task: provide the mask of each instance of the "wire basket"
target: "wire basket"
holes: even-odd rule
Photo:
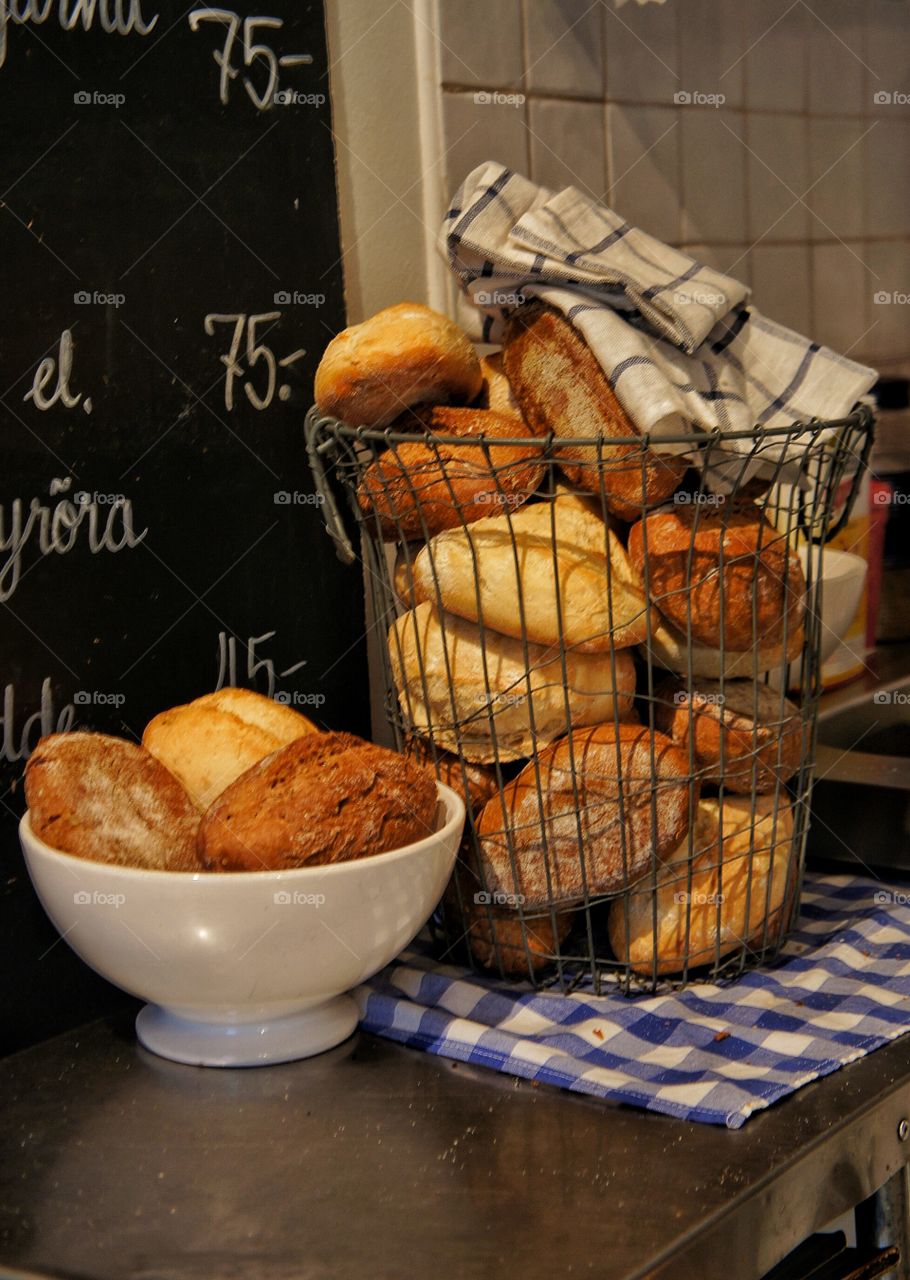
[[[777,956],[797,913],[809,819],[824,622],[822,615],[824,544],[846,523],[871,446],[873,414],[862,406],[845,419],[661,441],[678,452],[656,458],[649,439],[447,435],[414,418],[384,430],[353,427],[310,410],[306,426],[308,456],[330,533],[343,560],[363,559],[370,625],[379,638],[385,714],[397,749],[414,755],[465,796],[468,820],[455,874],[432,924],[440,958],[560,990],[644,992],[733,978]],[[656,462],[672,472],[659,505],[646,496]]]

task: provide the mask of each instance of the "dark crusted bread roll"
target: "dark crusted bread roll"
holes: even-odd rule
[[[553,308],[535,302],[520,309],[512,316],[503,349],[503,367],[528,426],[537,434],[549,433],[568,438],[629,438],[630,446],[557,446],[556,455],[572,483],[599,495],[602,487],[609,510],[621,519],[634,520],[642,516],[643,509],[664,502],[680,483],[686,469],[684,461],[641,449],[639,433],[620,405],[596,357],[571,322]]]
[[[806,585],[801,566],[785,535],[776,529],[753,502],[732,501],[710,508],[690,504],[650,513],[629,530],[628,557],[645,582],[652,601],[674,626],[685,634],[690,627],[693,641],[705,646],[743,652],[758,644],[769,647],[780,643],[800,628],[804,614]]]
[[[196,851],[196,834],[200,815],[177,779],[146,750],[126,740],[100,734],[76,732],[42,737],[25,768],[25,791],[33,833],[51,847],[70,854],[100,862],[165,871],[201,871]]]
[[[610,894],[627,887],[651,869],[653,858],[659,859],[676,848],[690,827],[690,794],[687,757],[667,736],[636,725],[610,723],[578,730],[546,748],[482,812],[478,826],[484,880],[493,893],[519,896],[523,906],[579,903],[587,895]]]
[[[418,440],[392,445],[367,468],[358,491],[358,502],[364,514],[377,516],[382,533],[412,539],[428,538],[440,532],[519,505],[538,489],[543,473],[543,446],[495,444],[496,439],[521,438],[528,430],[513,417],[483,409],[438,407],[409,416],[401,422],[402,431],[425,429],[430,433],[426,444]],[[432,434],[462,436],[466,443],[449,444],[432,441]],[[494,442],[490,444],[470,443],[480,435]]]
[[[239,777],[210,807],[199,826],[198,851],[203,864],[211,870],[277,870],[329,864],[370,856],[405,846],[427,837],[436,829],[437,787],[428,771],[401,755],[347,733],[327,733],[302,737],[262,760]]]

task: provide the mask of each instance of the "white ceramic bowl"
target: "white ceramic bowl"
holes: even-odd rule
[[[31,880],[48,915],[72,949],[97,972],[121,988],[149,1002],[137,1017],[137,1035],[146,1048],[176,1061],[209,1066],[246,1066],[304,1058],[339,1043],[354,1031],[359,1010],[348,992],[390,962],[414,937],[438,903],[453,868],[464,822],[464,804],[456,793],[439,783],[438,829],[429,837],[400,849],[352,862],[281,872],[193,873],[160,872],[92,862],[51,848],[32,833],[27,812],[20,823],[20,839]]]
[[[823,547],[821,561],[822,583],[821,638],[821,662],[831,656],[846,633],[857,612],[866,578],[867,563],[861,556],[835,548]],[[797,551],[804,573],[808,576],[810,555],[814,576],[818,574],[818,548],[809,549],[802,545]]]

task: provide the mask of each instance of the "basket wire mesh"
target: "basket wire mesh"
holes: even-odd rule
[[[777,957],[798,908],[809,819],[823,634],[822,593],[824,544],[845,524],[872,444],[872,414],[863,406],[841,420],[665,440],[687,469],[667,506],[685,515],[691,529],[682,591],[660,594],[648,545],[649,520],[641,520],[641,641],[633,646],[613,644],[626,587],[623,554],[631,525],[654,509],[645,503],[617,520],[611,486],[637,472],[643,495],[654,460],[650,438],[463,437],[399,423],[384,430],[350,426],[311,410],[306,423],[307,454],[340,558],[363,561],[370,623],[379,635],[385,715],[397,749],[416,755],[465,796],[468,818],[456,872],[433,923],[439,957],[544,987],[641,992],[727,979]],[[566,498],[600,521],[605,547],[593,560],[602,577],[607,634],[596,636],[595,662],[566,636],[566,543],[559,538]],[[726,548],[729,513],[757,505],[788,557],[798,552],[805,581],[805,607],[795,619],[789,578],[780,582],[782,620],[770,651],[764,647],[759,616],[762,584],[736,577],[744,562],[756,579],[765,572],[762,547],[744,561]],[[437,562],[446,530],[473,566],[473,588],[454,614]],[[718,613],[714,707],[705,701],[705,647],[697,641],[706,590]],[[741,592],[751,603],[750,645],[736,650],[724,642],[729,608]],[[731,699],[734,719],[718,735],[719,764],[711,771],[695,758],[700,725],[726,719]],[[696,577],[697,534],[721,520],[716,571]],[[506,551],[498,555],[500,588],[489,584],[478,532],[492,521]],[[593,724],[573,685],[582,654],[597,679],[590,707],[613,706]],[[556,642],[542,647],[528,624],[542,596],[554,604]],[[687,767],[665,777],[667,715],[673,710]],[[612,724],[603,734],[609,752],[592,771],[582,730]],[[671,850],[660,838],[669,808],[687,813],[685,834]],[[625,723],[640,722],[635,769],[620,746]],[[608,838],[614,877],[607,889],[594,852]],[[517,517],[535,507],[534,562]],[[477,660],[472,693],[458,665],[467,646]],[[517,794],[527,797],[531,823],[518,823]],[[634,697],[616,694],[627,679],[634,653]],[[668,611],[676,618],[675,647],[667,651]],[[546,891],[527,894],[528,865]],[[556,773],[564,808],[552,812]],[[745,729],[736,718],[746,698]],[[524,453],[535,462],[530,481]]]

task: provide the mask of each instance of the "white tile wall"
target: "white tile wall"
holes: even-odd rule
[[[537,181],[557,190],[572,184],[596,200],[609,202],[607,191],[605,128],[605,109],[600,102],[574,102],[556,99],[532,98],[529,103],[528,122],[530,138],[531,176]]]
[[[526,83],[531,92],[601,98],[603,93],[604,68],[601,3],[581,2],[577,0],[525,0],[526,51]]]
[[[496,158],[550,186],[577,185],[660,238],[689,246],[696,254],[752,284],[755,302],[773,317],[870,361],[910,365],[910,305],[873,303],[875,290],[910,291],[910,0],[676,0],[617,8],[611,0],[436,0],[438,14],[443,176],[447,196],[482,159]],[[509,91],[525,98],[518,107],[474,102],[474,91]],[[724,95],[717,108],[697,99],[704,94]]]
[[[675,242],[682,237],[679,181],[680,161],[680,111],[672,108],[617,105],[608,107],[610,151],[608,203],[635,225],[664,240]]]

